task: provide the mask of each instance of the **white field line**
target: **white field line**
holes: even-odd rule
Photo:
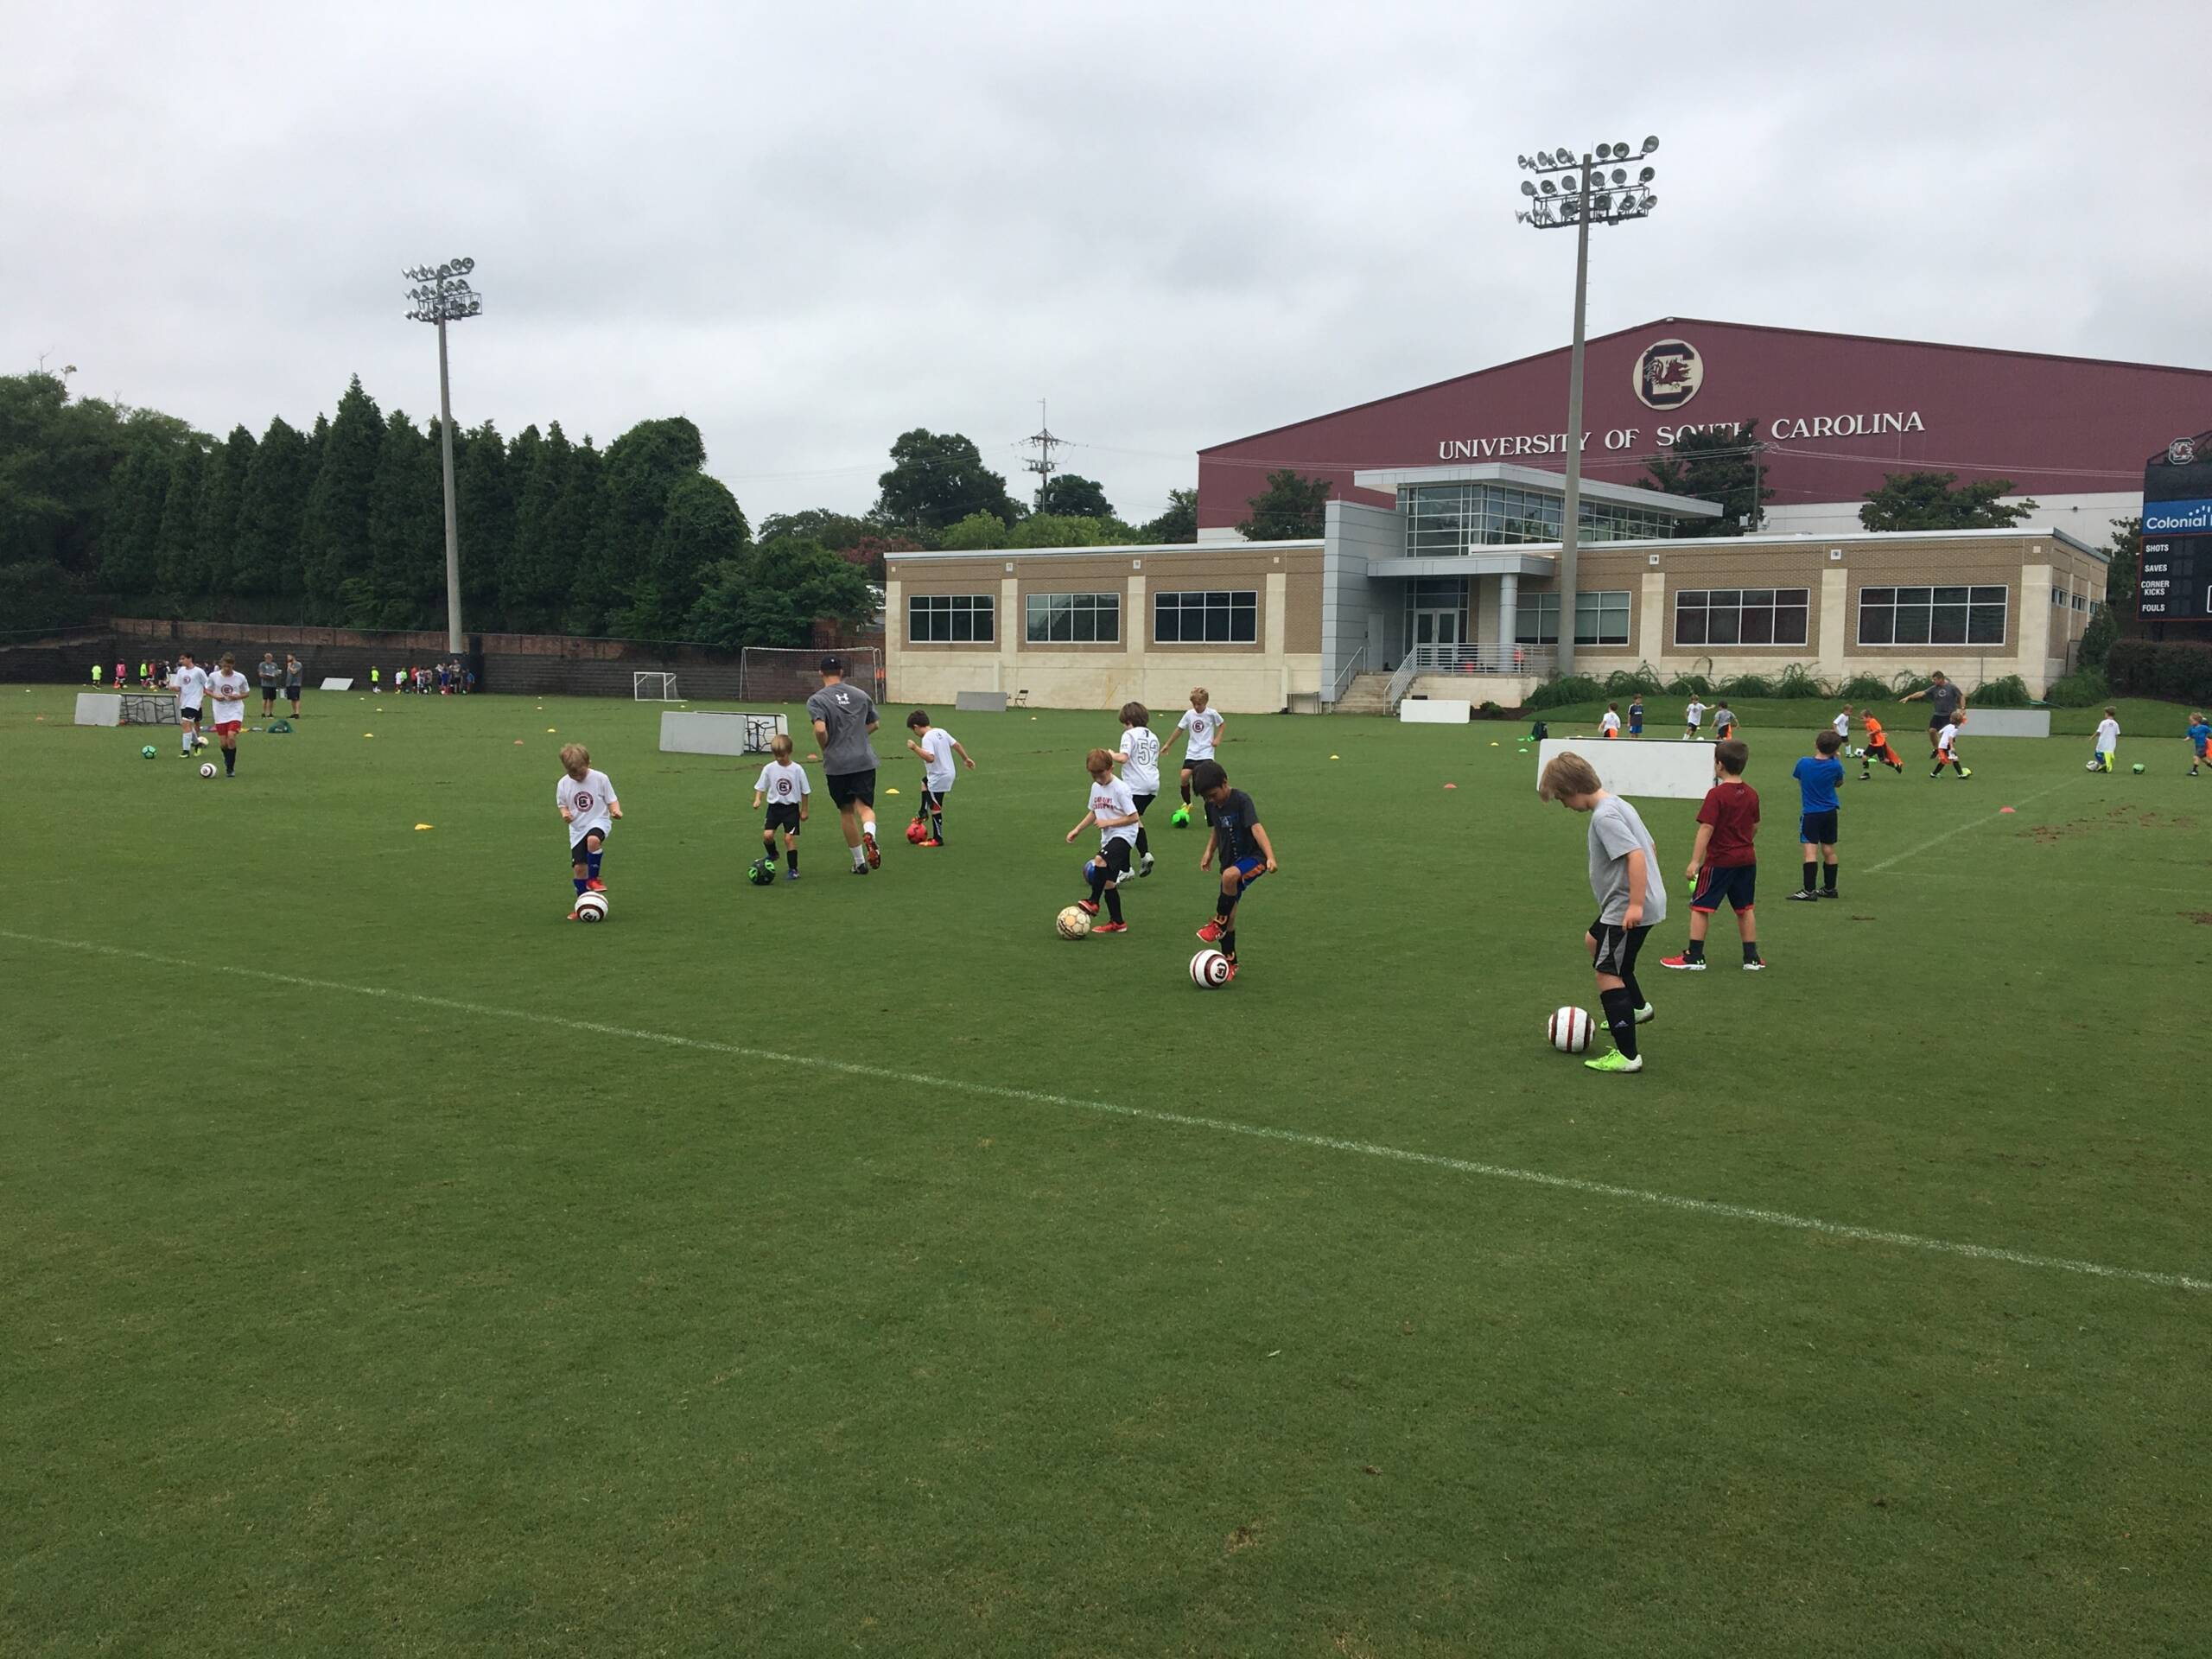
[[[1993,822],[2005,813],[1999,810],[1959,825],[1904,852],[1867,868],[1864,874],[1869,874],[1881,873],[1895,865],[1934,848],[1959,835]],[[2015,810],[2069,786],[2076,780],[2068,779],[2027,798],[2015,804]]]
[[[1024,1089],[931,1076],[861,1063],[844,1062],[369,985],[359,985],[224,964],[208,964],[202,969],[274,984],[341,994],[825,1072],[1345,1154],[1431,1169],[1810,1233],[1829,1237],[2196,1292],[2212,1291],[2212,1278],[2117,1266],[1835,1222],[1758,1207],[1687,1197],[1352,1140]],[[173,968],[175,959],[151,952],[0,930],[0,938],[19,944]]]

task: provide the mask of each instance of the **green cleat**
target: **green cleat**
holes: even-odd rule
[[[1611,1073],[1637,1073],[1643,1069],[1640,1056],[1631,1059],[1616,1050],[1599,1058],[1584,1061],[1586,1068],[1596,1071]]]
[[[1656,1010],[1652,1005],[1647,1003],[1634,1010],[1633,1015],[1634,1022],[1639,1025],[1649,1023],[1656,1017]]]

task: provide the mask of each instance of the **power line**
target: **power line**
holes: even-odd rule
[[[1037,512],[1043,512],[1051,474],[1058,469],[1052,459],[1053,450],[1064,442],[1050,432],[1046,414],[1046,401],[1039,398],[1040,425],[1039,431],[1023,442],[1026,446],[1035,448],[1039,453],[1023,463],[1026,469],[1038,474]]]

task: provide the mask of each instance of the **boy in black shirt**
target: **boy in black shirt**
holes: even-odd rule
[[[1204,800],[1210,834],[1199,868],[1210,871],[1217,850],[1223,865],[1215,917],[1198,931],[1198,937],[1209,944],[1217,944],[1229,960],[1231,979],[1237,970],[1235,915],[1243,889],[1252,881],[1278,868],[1271,844],[1249,796],[1230,787],[1224,770],[1217,760],[1206,760],[1192,765],[1191,787]]]

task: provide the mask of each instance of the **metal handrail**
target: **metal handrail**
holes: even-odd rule
[[[1409,652],[1393,675],[1386,692],[1386,706],[1394,715],[1414,678],[1424,671],[1416,648],[1415,652]]]
[[[1364,658],[1366,647],[1363,644],[1337,677],[1332,684],[1327,701],[1332,703],[1340,700],[1344,691],[1359,671]]]

